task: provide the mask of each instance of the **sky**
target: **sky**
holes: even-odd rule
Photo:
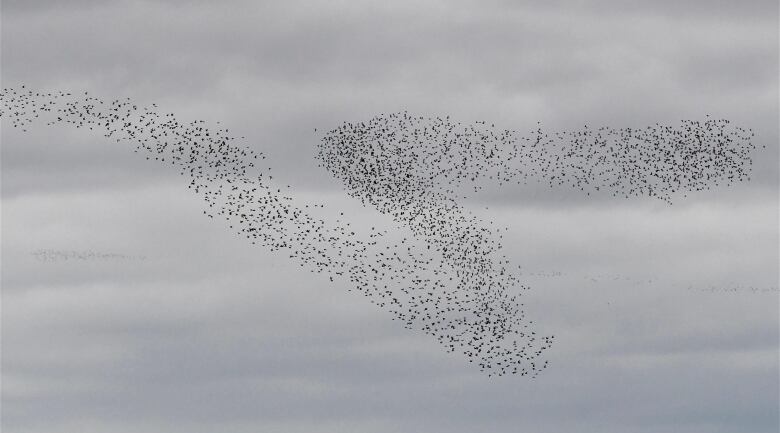
[[[576,191],[534,184],[483,192],[464,205],[504,228],[504,252],[521,270],[530,289],[522,294],[526,312],[543,333],[557,336],[546,358],[551,364],[538,378],[487,377],[456,354],[447,354],[429,336],[407,330],[343,283],[304,271],[284,256],[248,244],[202,213],[202,201],[186,189],[186,179],[131,152],[134,146],[63,126],[36,127],[25,133],[2,123],[2,431],[12,433],[55,432],[562,432],[776,432],[779,426],[778,324],[778,2],[670,1],[427,2],[99,1],[3,1],[0,5],[1,86],[90,93],[107,100],[127,97],[183,119],[220,122],[266,155],[278,181],[298,199],[342,210],[355,225],[389,224],[387,218],[346,195],[340,184],[316,164],[318,131],[404,109],[427,116],[448,115],[467,122],[485,120],[507,129],[532,131],[539,122],[552,130],[576,130],[586,124],[628,128],[714,115],[756,132],[752,181],[677,198],[673,205],[647,198],[584,197]]]

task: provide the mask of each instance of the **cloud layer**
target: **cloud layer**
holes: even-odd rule
[[[538,121],[554,130],[572,130],[589,123],[627,128],[712,114],[755,130],[757,144],[768,145],[756,159],[753,181],[736,188],[696,194],[670,207],[640,199],[583,201],[575,194],[541,184],[484,192],[465,205],[507,230],[503,240],[508,257],[528,275],[527,311],[557,339],[548,370],[535,381],[486,380],[459,358],[443,353],[425,337],[403,329],[360,297],[292,265],[286,258],[252,248],[200,213],[201,205],[176,175],[101,137],[57,127],[24,133],[2,128],[3,430],[12,432],[155,431],[397,431],[772,432],[777,430],[778,293],[709,293],[688,288],[735,284],[777,287],[778,29],[776,2],[646,2],[546,3],[542,6],[476,2],[381,3],[235,2],[228,5],[200,1],[60,2],[4,1],[2,18],[2,86],[67,89],[114,97],[128,96],[190,120],[219,121],[268,155],[280,185],[291,185],[301,198],[343,208],[355,225],[368,226],[387,219],[347,197],[315,160],[318,133],[343,122],[400,110],[494,122],[497,127],[531,131]],[[32,253],[42,249],[104,252],[147,257],[141,261],[41,263]]]

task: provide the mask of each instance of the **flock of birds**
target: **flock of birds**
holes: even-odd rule
[[[755,134],[724,119],[685,120],[674,126],[657,124],[640,129],[603,127],[561,132],[543,132],[540,126],[529,134],[506,130],[499,130],[483,121],[472,124],[464,124],[440,117],[429,118],[402,112],[377,116],[365,122],[345,123],[325,136],[318,155],[330,173],[342,181],[350,194],[383,208],[390,203],[421,200],[451,204],[461,193],[483,189],[481,181],[501,185],[513,183],[546,182],[552,187],[572,187],[588,195],[599,192],[617,197],[650,196],[671,204],[674,193],[711,189],[715,186],[748,180],[752,164],[751,153],[755,148],[751,141]]]
[[[53,262],[75,260],[83,261],[98,260],[146,260],[146,256],[140,255],[130,255],[115,253],[100,252],[89,250],[78,251],[72,250],[39,249],[30,253],[38,260],[44,262]]]
[[[274,182],[269,168],[256,166],[265,156],[237,143],[227,129],[209,128],[204,121],[181,122],[171,113],[161,113],[156,106],[142,107],[128,99],[111,101],[63,92],[37,92],[23,88],[5,88],[0,94],[0,117],[25,130],[33,121],[68,124],[101,132],[106,138],[135,143],[135,151],[150,159],[173,166],[190,181],[188,187],[205,200],[205,215],[224,219],[230,228],[248,241],[274,251],[284,251],[306,269],[344,281],[409,328],[431,335],[450,352],[458,351],[489,375],[515,374],[534,377],[549,365],[542,357],[555,337],[538,335],[524,313],[518,298],[526,288],[500,251],[502,235],[458,203],[468,190],[479,191],[483,180],[499,183],[545,181],[554,186],[572,186],[588,193],[602,193],[622,196],[647,195],[670,202],[675,192],[698,190],[749,179],[752,131],[733,126],[727,120],[684,121],[678,126],[654,126],[638,130],[602,128],[547,134],[538,129],[528,137],[510,130],[500,131],[484,122],[462,124],[443,117],[417,117],[404,112],[377,116],[366,122],[347,123],[324,134],[317,157],[321,165],[345,186],[346,192],[410,229],[413,236],[395,240],[388,231],[372,227],[370,233],[360,233],[343,219],[327,220],[311,214],[319,205],[299,205]]]

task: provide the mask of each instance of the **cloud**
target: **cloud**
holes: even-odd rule
[[[528,277],[532,290],[522,295],[529,315],[544,330],[557,335],[549,370],[535,381],[486,380],[462,359],[443,353],[428,337],[408,332],[359,296],[236,238],[218,222],[199,217],[201,204],[176,173],[136,157],[129,146],[65,128],[38,128],[26,135],[2,125],[3,219],[3,428],[14,432],[151,431],[391,431],[773,432],[777,430],[777,293],[708,293],[686,290],[690,284],[777,284],[777,2],[547,2],[543,5],[471,2],[324,2],[91,2],[3,1],[3,84],[89,92],[106,99],[129,97],[189,120],[220,121],[269,157],[282,185],[290,184],[297,197],[346,210],[356,225],[386,220],[348,199],[313,159],[318,134],[340,124],[406,108],[424,115],[449,114],[463,121],[489,120],[504,128],[523,130],[539,121],[552,130],[579,128],[584,122],[632,127],[713,113],[753,129],[766,148],[756,155],[755,181],[731,190],[697,194],[670,207],[644,200],[583,200],[571,192],[532,186],[490,192],[465,204],[508,230],[504,239],[506,253],[524,272],[561,271],[560,277]],[[146,256],[144,261],[42,263],[29,254],[38,248],[99,250]]]

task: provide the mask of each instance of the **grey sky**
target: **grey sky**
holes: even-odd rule
[[[532,129],[538,120],[550,129],[577,129],[584,124],[639,126],[713,114],[754,129],[758,145],[754,181],[731,189],[693,195],[670,206],[645,199],[583,199],[574,192],[530,185],[478,196],[469,204],[490,203],[480,214],[508,228],[504,252],[526,271],[560,271],[560,277],[528,277],[532,290],[524,295],[527,312],[543,331],[558,336],[549,356],[551,366],[538,379],[486,378],[456,355],[447,355],[427,337],[404,330],[365,299],[278,256],[243,243],[217,221],[202,217],[201,204],[175,172],[137,157],[129,146],[61,126],[39,127],[27,134],[2,125],[2,429],[8,432],[198,432],[202,431],[555,432],[775,432],[778,428],[778,8],[777,1],[549,2],[539,5],[514,2],[232,2],[178,1],[77,2],[2,1],[2,85],[92,93],[104,99],[128,97],[184,118],[223,123],[255,149],[265,152],[282,185],[291,184],[296,197],[343,209],[357,225],[380,218],[347,197],[315,162],[317,133],[341,124],[403,109],[423,115],[447,114],[464,121],[487,120],[507,129]],[[147,256],[145,261],[40,262],[31,253],[39,249],[84,250]],[[703,292],[706,286],[753,286],[775,291]]]

